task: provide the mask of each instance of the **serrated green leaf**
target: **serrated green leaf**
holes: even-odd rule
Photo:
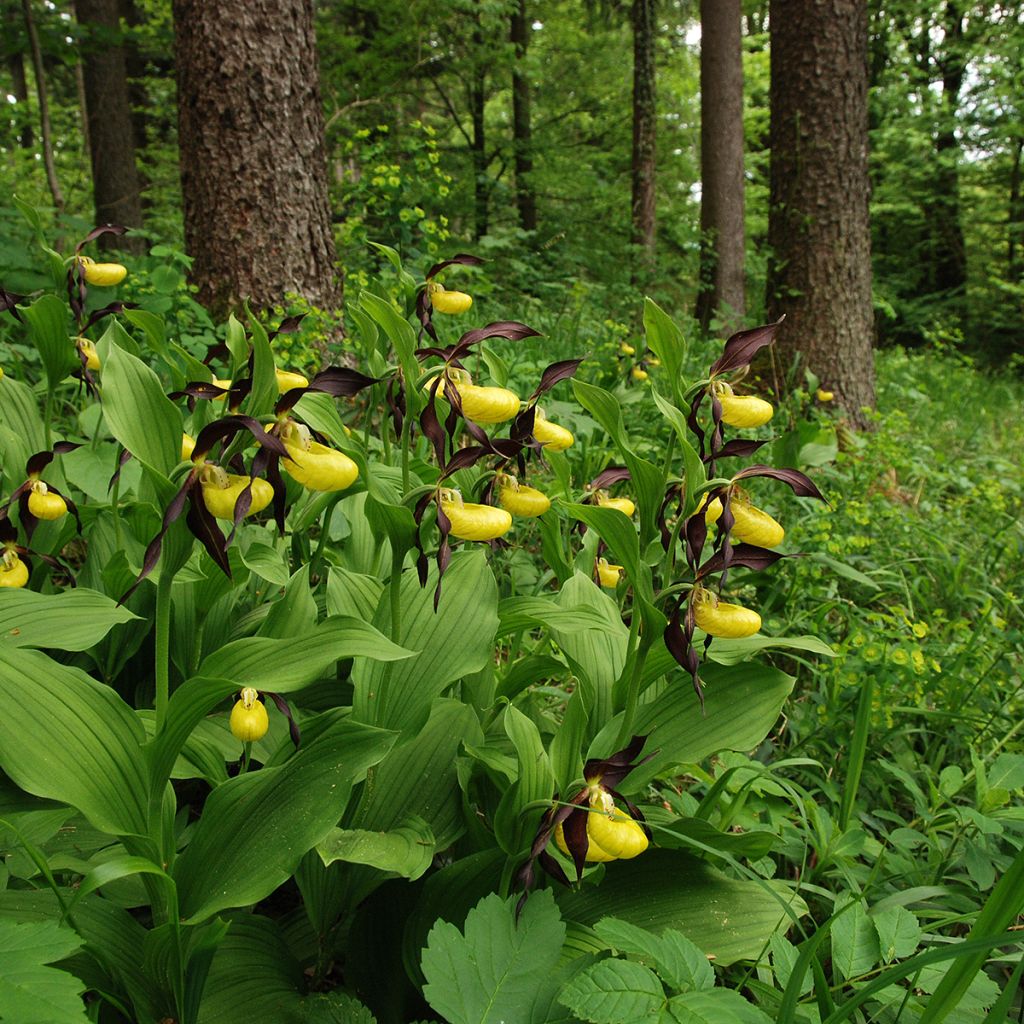
[[[910,956],[916,951],[922,936],[922,930],[916,916],[902,906],[893,906],[882,910],[872,912],[871,917],[879,940],[882,962],[887,963]]]
[[[770,939],[771,957],[777,983],[782,990],[788,985],[795,964],[799,955],[797,948],[779,932],[775,932]],[[809,972],[804,975],[800,988],[800,994],[804,995],[810,993],[813,983],[813,976]]]
[[[671,999],[661,1020],[661,1024],[772,1024],[771,1018],[761,1010],[748,1002],[737,992],[723,989],[687,993]]]
[[[832,959],[834,968],[845,981],[863,975],[880,961],[879,939],[863,901],[858,900],[852,908],[836,918],[831,928]],[[844,905],[842,901],[837,901],[837,910]]]
[[[453,925],[441,921],[432,928],[422,958],[422,968],[427,980],[423,994],[432,1007],[452,1024],[499,1024],[514,1021],[518,1024],[543,1024],[534,1014],[538,993],[538,979],[555,968],[566,930],[549,891],[545,890],[531,896],[516,923],[512,900],[505,901],[495,894],[485,897],[467,916],[463,934]]]
[[[0,1020],[28,1024],[74,1024],[88,1021],[81,995],[85,988],[84,983],[68,972],[44,965],[68,956],[81,947],[82,940],[69,929],[59,927],[55,922],[21,923],[0,919]]]
[[[642,961],[651,964],[663,981],[674,991],[710,989],[714,984],[714,972],[705,954],[679,931],[672,929],[665,930],[660,936],[625,921],[610,917],[601,919],[594,927],[594,931],[610,948],[639,957]]]
[[[354,997],[339,991],[333,991],[329,993],[315,993],[302,1000],[297,1009],[296,1024],[376,1024],[376,1019],[370,1011]]]
[[[0,642],[17,647],[47,648],[68,651],[85,651],[99,643],[114,626],[139,618],[103,594],[84,588],[79,588],[51,594],[5,588],[0,591]]]
[[[665,1004],[665,995],[660,979],[649,969],[632,961],[610,959],[598,963],[582,972],[569,983],[558,999],[582,1019],[603,1024],[639,1024],[657,1021],[660,1009]]]

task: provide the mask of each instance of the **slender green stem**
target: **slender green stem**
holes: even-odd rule
[[[51,425],[54,390],[52,387],[48,387],[46,395],[44,410],[44,418],[45,444],[47,449],[52,449],[52,432]]]
[[[156,728],[158,732],[163,728],[169,697],[169,677],[171,590],[174,575],[162,570],[157,585],[155,631]]]
[[[635,653],[632,671],[626,693],[622,724],[620,728],[616,749],[620,749],[628,743],[633,734],[635,723],[644,667],[650,644],[642,641]]]
[[[408,493],[410,487],[410,449],[411,427],[411,416],[407,413],[403,420],[402,433],[401,437],[402,457],[403,493]]]

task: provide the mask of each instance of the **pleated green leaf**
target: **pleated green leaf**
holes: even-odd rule
[[[714,955],[716,964],[726,965],[740,959],[757,959],[774,931],[786,929],[791,919],[786,907],[796,916],[807,912],[803,901],[777,883],[734,880],[716,871],[705,862],[679,851],[651,849],[635,859],[610,863],[600,887],[584,887],[580,890],[559,892],[558,901],[565,919],[592,926],[605,917],[614,917],[661,935],[666,929],[676,929],[708,955]]]
[[[100,830],[115,834],[145,834],[148,797],[147,774],[140,747],[146,737],[142,726],[119,696],[78,669],[61,666],[42,653],[0,644],[0,766],[20,787],[34,794],[60,801],[78,809]]]
[[[78,364],[74,342],[70,333],[71,328],[68,309],[65,303],[55,294],[45,294],[28,306],[19,307],[22,315],[30,327],[31,335],[46,373],[48,386],[52,391]]]
[[[103,594],[82,587],[52,594],[43,594],[25,589],[4,589],[0,590],[0,642],[19,647],[51,648],[67,651],[85,651],[99,643],[114,626],[139,618]]]
[[[398,640],[404,647],[419,652],[417,658],[392,664],[356,663],[352,674],[355,685],[354,712],[360,719],[388,729],[414,730],[427,718],[432,701],[462,676],[481,670],[493,656],[493,641],[498,626],[497,586],[482,549],[456,552],[445,575],[438,611],[433,608],[436,569],[432,569],[426,587],[421,588],[416,573],[404,573],[401,586],[401,634]],[[390,630],[390,602],[383,599],[373,624],[384,633]]]
[[[174,866],[182,917],[197,923],[224,909],[252,904],[268,895],[294,872],[302,855],[325,837],[343,814],[353,784],[385,756],[395,739],[394,734],[343,719],[336,721],[279,767],[268,767],[233,779],[212,791],[188,847]]]
[[[285,639],[265,637],[250,637],[228,643],[208,656],[199,667],[201,676],[235,679],[240,685],[278,692],[304,685],[322,677],[341,658],[360,657],[377,661],[392,661],[411,658],[415,651],[398,646],[372,626],[358,619],[349,617],[330,617],[310,632]]]
[[[317,851],[326,866],[339,861],[365,865],[410,879],[420,878],[431,865],[436,846],[432,831],[427,823],[419,817],[413,817],[389,832],[334,828],[323,841],[317,844]]]

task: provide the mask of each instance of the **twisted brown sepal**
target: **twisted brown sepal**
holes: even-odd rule
[[[10,312],[15,319],[21,322],[22,318],[17,309],[17,304],[21,302],[24,297],[10,293],[0,286],[0,312]]]
[[[54,444],[52,450],[44,450],[31,455],[25,465],[26,480],[13,491],[3,509],[5,517],[11,504],[18,502],[20,520],[25,531],[26,539],[30,540],[39,521],[29,510],[28,501],[34,479],[37,479],[57,455],[64,455],[83,446],[78,443],[60,441]],[[82,531],[81,520],[76,504],[69,498],[56,488],[48,484],[48,490],[62,498],[75,519],[77,531],[80,535]]]
[[[732,479],[737,480],[754,477],[764,477],[781,481],[787,485],[798,497],[811,497],[829,504],[812,480],[805,474],[798,470],[787,468],[778,468],[766,465],[758,464],[747,467],[736,474]]]
[[[710,368],[710,375],[713,376],[741,369],[749,365],[757,354],[774,340],[775,335],[785,318],[784,315],[776,322],[737,332],[727,340],[721,355]]]
[[[288,721],[289,725],[289,734],[295,748],[298,749],[301,741],[301,731],[293,715],[290,707],[282,695],[271,692],[265,692],[264,696],[272,699],[278,709],[285,717]]]
[[[81,320],[85,307],[86,298],[88,290],[82,265],[78,258],[83,248],[92,241],[106,234],[121,235],[125,234],[128,229],[124,226],[108,224],[95,227],[77,244],[74,251],[75,257],[67,272],[67,287],[69,304],[77,324],[81,325]]]
[[[336,398],[341,397],[352,397],[361,391],[381,381],[381,378],[370,377],[353,369],[341,367],[328,367],[315,375],[308,385],[290,389],[281,396],[275,408],[277,416],[291,410],[306,393],[324,393]]]

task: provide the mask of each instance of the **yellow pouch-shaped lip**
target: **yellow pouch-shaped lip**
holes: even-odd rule
[[[535,413],[533,436],[545,449],[555,452],[561,452],[574,445],[574,436],[567,428],[547,420],[542,409],[536,408]]]
[[[521,404],[519,396],[505,388],[474,385],[468,372],[450,366],[447,372],[448,380],[438,385],[437,394],[444,398],[446,389],[451,388],[458,393],[464,417],[476,423],[491,424],[505,422],[518,414]],[[435,378],[430,378],[424,388],[429,391]]]
[[[263,738],[269,728],[269,719],[265,704],[258,700],[256,689],[247,687],[243,689],[230,714],[229,723],[231,731],[235,738],[242,742],[254,742]]]
[[[757,612],[739,605],[722,602],[711,592],[702,588],[694,595],[694,621],[697,627],[712,637],[740,639],[757,634],[761,626],[761,617]]]
[[[620,511],[628,517],[632,517],[635,511],[635,504],[629,498],[623,497],[610,497],[599,491],[597,498],[597,504],[601,507],[612,508]]]
[[[113,263],[97,263],[89,257],[79,257],[85,279],[88,284],[100,287],[110,287],[121,283],[127,275],[127,268],[121,264]]]
[[[438,285],[433,285],[429,291],[430,303],[436,311],[443,314],[455,315],[467,312],[473,304],[473,299],[469,294],[459,291],[449,291]]]
[[[358,478],[358,465],[344,453],[311,440],[308,449],[284,441],[290,456],[281,463],[292,478],[310,490],[327,492],[345,490]]]
[[[7,552],[0,560],[0,587],[16,589],[24,587],[29,579],[29,573],[26,564],[13,552]]]
[[[241,492],[250,481],[250,477],[232,474],[225,474],[228,486],[222,487],[214,480],[201,483],[204,504],[210,513],[216,518],[233,521],[235,505]],[[250,516],[261,511],[269,505],[273,498],[273,488],[267,481],[260,478],[252,478],[251,497],[251,506],[245,515]]]
[[[492,506],[463,502],[460,493],[449,489],[442,489],[440,493],[440,507],[451,523],[450,534],[461,539],[477,541],[489,541],[501,536],[511,528],[513,516],[506,510]]]
[[[52,521],[62,518],[67,512],[67,505],[65,501],[60,495],[49,492],[44,482],[38,480],[33,486],[28,498],[28,511],[38,519]]]
[[[618,859],[632,859],[647,849],[649,841],[643,829],[625,812],[616,807],[610,794],[594,785],[589,796],[590,810],[588,814],[586,827],[588,844],[585,861],[595,863],[612,861]],[[561,823],[555,830],[555,842],[559,849],[570,857]]]
[[[551,504],[549,498],[540,491],[531,487],[519,484],[514,477],[505,476],[499,483],[498,492],[499,504],[515,516],[530,518],[540,516],[549,510]]]
[[[733,496],[730,502],[730,509],[734,518],[734,524],[731,535],[732,539],[766,548],[772,548],[782,543],[786,531],[775,519],[760,509],[739,497]],[[714,524],[722,516],[723,508],[720,498],[715,498],[707,507],[705,518],[708,524]]]
[[[79,337],[76,341],[76,346],[85,358],[85,367],[91,371],[98,371],[101,366],[100,359],[94,343],[89,338]]]
[[[734,394],[730,385],[723,382],[719,382],[714,385],[716,393],[722,408],[722,420],[725,424],[739,428],[753,428],[763,425],[773,419],[774,407],[768,402],[756,396],[739,396]]]
[[[599,558],[597,565],[597,572],[600,584],[603,588],[615,589],[620,581],[623,566],[608,563],[604,558]]]

